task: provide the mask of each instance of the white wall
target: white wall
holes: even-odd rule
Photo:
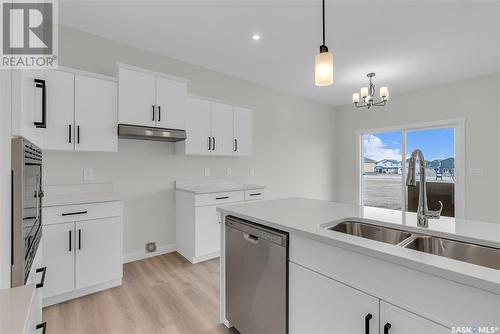
[[[357,130],[369,129],[423,122],[461,118],[466,118],[465,131],[465,162],[466,186],[465,197],[467,218],[480,220],[500,222],[500,179],[499,175],[500,167],[500,73],[457,82],[442,86],[433,87],[392,96],[390,101],[386,107],[367,110],[356,109],[351,105],[336,108],[336,121],[335,136],[337,160],[335,165],[336,181],[336,200],[349,203],[357,203],[357,189],[353,186],[357,178],[356,160]],[[483,175],[471,175],[470,169],[483,169]]]
[[[0,71],[0,164],[0,289],[10,287],[11,243],[11,75],[12,71],[6,70]]]
[[[119,153],[76,153],[44,152],[46,184],[73,184],[82,182],[83,168],[93,168],[95,172],[95,182],[114,182],[115,190],[124,196],[124,253],[141,252],[146,242],[156,240],[160,246],[175,243],[175,225],[174,180],[203,177],[204,167],[210,167],[212,176],[223,177],[230,166],[234,177],[247,177],[249,167],[256,168],[252,182],[267,185],[267,198],[299,196],[323,199],[334,199],[334,168],[333,163],[335,114],[332,107],[281,93],[271,89],[169,58],[161,56],[61,26],[59,31],[60,65],[111,75],[115,75],[115,62],[123,62],[189,79],[189,92],[251,106],[254,111],[254,155],[249,158],[223,158],[174,155],[174,144],[168,143],[127,140],[119,140]]]

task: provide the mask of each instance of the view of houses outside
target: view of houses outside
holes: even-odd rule
[[[415,211],[418,198],[418,188],[408,187],[408,200],[402,198],[402,187],[406,173],[402,174],[402,131],[394,131],[374,134],[364,134],[363,139],[363,205],[401,210],[404,202],[406,210]],[[407,161],[412,151],[418,148],[422,150],[426,159],[426,174],[428,185],[429,208],[439,208],[438,201],[442,201],[445,206],[445,211],[450,215],[454,215],[454,169],[455,165],[454,128],[436,129],[407,131],[406,136],[406,156]]]

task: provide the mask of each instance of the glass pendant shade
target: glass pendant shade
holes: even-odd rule
[[[333,54],[329,52],[321,52],[316,56],[315,61],[315,86],[328,86],[333,84]]]

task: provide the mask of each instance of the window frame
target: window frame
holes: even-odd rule
[[[406,200],[407,192],[406,185],[404,181],[406,176],[406,135],[408,131],[428,130],[444,128],[455,128],[455,175],[456,175],[454,192],[455,202],[455,218],[466,218],[465,196],[466,184],[465,161],[466,150],[465,143],[465,118],[459,119],[454,119],[398,125],[387,127],[356,130],[357,140],[357,150],[356,154],[357,164],[357,174],[356,183],[358,205],[363,206],[363,136],[367,134],[374,134],[384,132],[401,131],[401,149],[402,187],[401,191],[402,207],[402,212],[406,211]]]

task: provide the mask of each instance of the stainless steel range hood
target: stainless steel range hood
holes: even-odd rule
[[[123,124],[118,124],[118,137],[122,138],[143,140],[162,141],[173,142],[185,140],[186,138],[186,134],[185,130],[181,130],[173,129],[150,127],[133,125]]]

